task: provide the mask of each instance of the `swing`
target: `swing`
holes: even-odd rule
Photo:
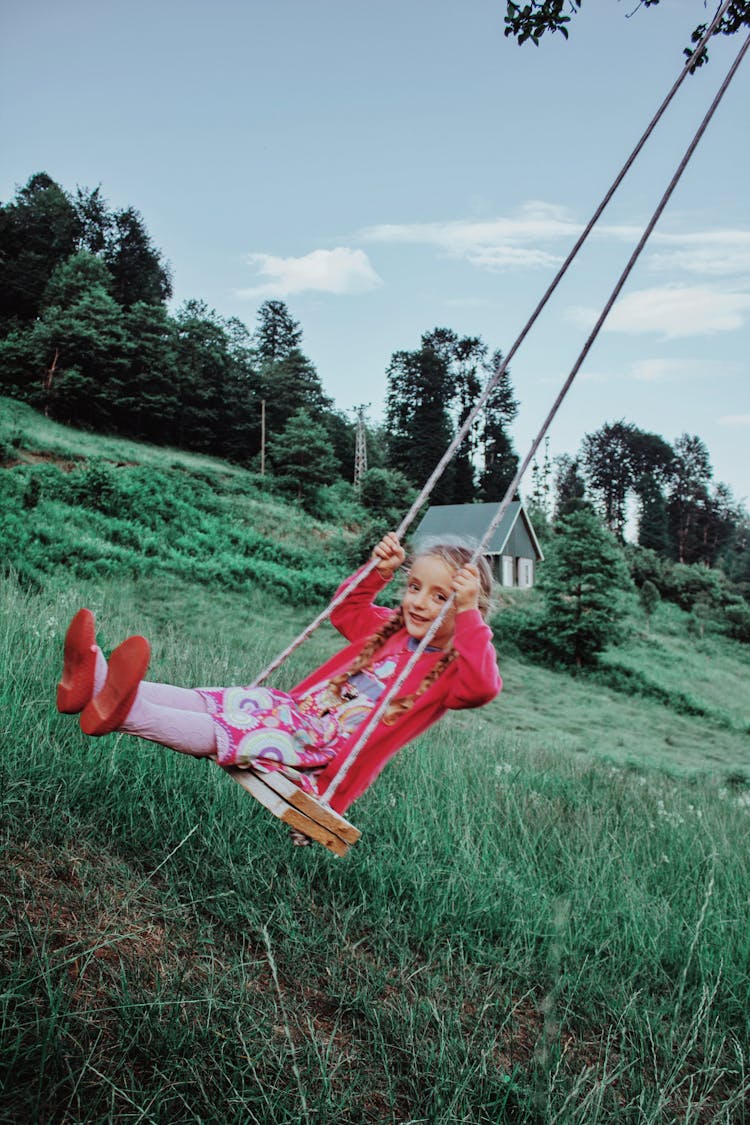
[[[300,789],[288,777],[257,762],[250,768],[221,767],[275,817],[342,857],[360,837],[360,832],[328,804],[388,707],[440,627],[456,596],[452,594],[404,667],[366,721],[342,765],[322,797],[316,798]],[[499,369],[495,372],[395,533],[401,540],[473,424],[531,328],[539,316],[670,103],[732,2],[725,0],[672,87],[513,344]],[[503,518],[537,450],[673,192],[750,45],[749,35],[738,53],[688,147],[551,408],[472,556],[472,564],[480,557]],[[276,670],[374,569],[377,561],[372,558],[359,574],[253,682],[255,687]]]

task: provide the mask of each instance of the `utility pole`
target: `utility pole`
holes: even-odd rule
[[[265,476],[265,455],[266,433],[266,401],[264,398],[261,402],[261,465],[260,470],[261,476]]]
[[[359,491],[361,487],[362,478],[367,469],[367,452],[366,441],[365,412],[370,404],[365,404],[355,408],[357,423],[355,450],[354,477],[354,487]]]

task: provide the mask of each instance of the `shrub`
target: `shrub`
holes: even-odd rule
[[[717,606],[721,604],[723,595],[723,579],[721,573],[702,564],[682,564],[678,563],[673,565],[665,576],[662,592],[664,597],[674,602],[687,612],[691,611],[698,600],[710,606]]]
[[[745,601],[738,600],[727,606],[724,612],[727,634],[734,639],[744,643],[750,643],[750,607]]]

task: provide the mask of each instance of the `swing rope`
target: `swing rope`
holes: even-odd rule
[[[481,540],[472,554],[471,563],[476,563],[501,521],[525,472],[572,384],[633,268],[663,212],[705,131],[750,45],[750,34],[743,44],[692,139],[608,299],[522,463],[518,469]],[[341,767],[324,792],[325,804],[330,801],[385,712],[391,700],[401,688],[439,628],[455,601],[455,594],[451,594],[401,672],[390,686],[363,727]]]
[[[676,80],[623,165],[508,352],[501,365],[488,381],[482,393],[396,530],[397,537],[401,540],[431,493],[456,451],[467,435],[534,324],[549,301],[625,177],[664,114],[687,75],[692,71],[706,44],[714,32],[733,0],[725,0],[700,40],[692,56],[683,66]],[[370,559],[344,591],[340,592],[328,605],[253,681],[252,687],[261,684],[319,627],[356,587],[370,575],[377,564],[377,560]],[[531,457],[538,447],[538,442],[534,445]],[[525,461],[523,466],[524,472],[529,461]]]

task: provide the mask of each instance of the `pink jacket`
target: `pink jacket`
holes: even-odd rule
[[[477,610],[467,610],[456,614],[454,642],[457,657],[431,686],[415,700],[413,707],[389,726],[380,720],[329,803],[333,809],[342,814],[373,781],[393,755],[408,742],[418,736],[450,709],[472,708],[488,703],[498,694],[502,686],[490,629]],[[291,694],[298,699],[315,685],[344,671],[352,664],[368,639],[392,615],[393,610],[373,604],[373,600],[386,583],[375,570],[349,594],[331,616],[332,623],[351,643],[292,689]],[[406,695],[414,691],[442,655],[440,651],[423,653],[398,694]],[[396,676],[412,654],[407,647],[408,633],[403,629],[391,636],[377,656],[397,654]],[[356,739],[356,730],[343,749],[318,776],[318,791],[324,799],[326,788],[341,767]],[[353,578],[349,578],[339,589],[344,590]]]

